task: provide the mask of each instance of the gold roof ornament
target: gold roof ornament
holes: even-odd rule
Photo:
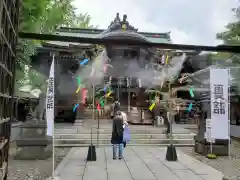
[[[126,24],[122,24],[122,30],[125,31],[127,30],[127,25]]]

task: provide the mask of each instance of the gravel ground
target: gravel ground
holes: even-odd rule
[[[45,160],[15,160],[14,157],[16,153],[16,147],[13,143],[10,148],[9,157],[8,176],[8,180],[45,180],[52,175],[52,163],[53,159],[49,158]],[[68,152],[71,148],[56,148],[55,151],[55,167],[60,163],[63,158]]]
[[[218,157],[217,159],[213,160],[211,160],[194,152],[193,148],[187,147],[182,147],[178,149],[180,149],[187,154],[216,169],[222,172],[225,176],[226,180],[240,180],[240,140],[238,140],[232,139],[232,142],[230,147],[231,155],[230,157],[226,156],[227,157]],[[192,132],[196,133],[193,129]]]
[[[181,147],[180,149],[187,154],[216,169],[220,171],[225,175],[226,179],[236,180],[240,180],[240,142],[235,140],[232,140],[231,149],[231,157],[229,158],[228,156],[224,157],[218,157],[217,159],[213,160],[211,160],[194,152],[193,148],[187,147]]]

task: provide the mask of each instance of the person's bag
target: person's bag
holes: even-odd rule
[[[123,141],[127,143],[129,143],[130,139],[131,139],[130,136],[130,132],[128,126],[126,126],[123,132]]]

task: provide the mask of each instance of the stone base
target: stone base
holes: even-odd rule
[[[96,147],[92,145],[91,144],[88,148],[87,161],[96,161],[97,159],[96,151]]]
[[[34,160],[38,159],[40,160],[44,160],[50,157],[52,157],[52,146],[44,147],[34,146],[31,146],[27,147],[21,147],[17,148],[17,150],[16,154],[15,159],[20,160]]]
[[[52,156],[52,150],[53,152],[52,145],[52,137],[50,137],[46,136],[46,125],[44,121],[43,122],[39,121],[33,121],[33,120],[25,123],[20,126],[20,135],[16,140],[17,149],[15,159],[27,160],[46,159]]]
[[[212,153],[218,156],[228,156],[228,145],[224,144],[212,144]],[[206,144],[202,142],[197,142],[196,140],[195,145],[195,152],[205,156],[210,153],[211,153],[211,149],[210,144]]]
[[[174,145],[170,145],[167,147],[166,160],[169,161],[177,161],[178,160],[175,146]]]

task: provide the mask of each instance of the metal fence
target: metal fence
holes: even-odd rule
[[[1,168],[0,175],[0,179],[7,179],[8,155],[9,146],[11,129],[12,105],[12,96],[14,91],[15,59],[16,53],[15,55],[15,50],[17,39],[17,32],[19,4],[19,0],[0,0],[0,170]]]

